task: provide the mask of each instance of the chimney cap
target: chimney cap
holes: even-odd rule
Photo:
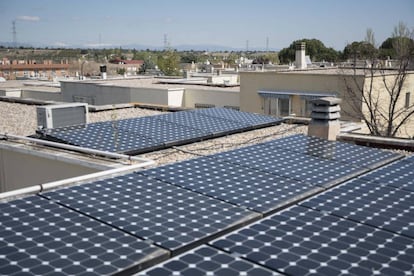
[[[343,101],[339,98],[333,97],[321,97],[323,98],[319,98],[312,101],[313,104],[318,105],[323,105],[328,106],[337,105],[341,103]]]

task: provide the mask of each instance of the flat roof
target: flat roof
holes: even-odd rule
[[[81,81],[65,80],[62,82],[77,82],[82,83],[99,85],[106,86],[131,87],[154,88],[168,89],[173,88],[197,89],[200,90],[214,90],[227,91],[240,92],[240,86],[232,87],[221,87],[208,85],[190,84],[192,83],[187,84],[183,82],[179,83],[161,83],[162,81],[167,82],[175,79],[167,78],[158,78],[152,77],[150,78],[120,78],[101,80],[89,80]]]

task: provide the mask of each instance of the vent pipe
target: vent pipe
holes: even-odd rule
[[[295,65],[297,69],[306,69],[307,67],[305,52],[306,44],[305,42],[300,42],[296,44],[295,61]]]

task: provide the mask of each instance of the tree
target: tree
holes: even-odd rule
[[[320,40],[314,39],[300,39],[302,40],[297,40],[291,43],[289,47],[282,49],[279,53],[279,58],[281,63],[287,63],[295,61],[296,44],[302,42],[306,42],[306,48],[305,50],[307,55],[309,55],[312,61],[321,61],[323,60],[333,62],[338,60],[340,55],[337,51],[332,48],[327,48]]]
[[[370,60],[376,58],[378,51],[375,47],[374,45],[365,41],[361,41],[359,42],[355,41],[347,45],[344,49],[343,54],[343,58],[346,59],[351,59],[355,60],[368,59]]]
[[[406,90],[409,84],[407,80],[408,76],[414,73],[409,71],[410,62],[412,62],[414,54],[414,45],[412,38],[413,32],[409,31],[405,24],[400,23],[393,32],[392,37],[392,48],[395,52],[396,64],[391,71],[388,65],[374,58],[362,68],[358,68],[354,65],[352,78],[344,77],[344,82],[349,96],[347,100],[353,111],[357,115],[364,121],[372,135],[391,137],[395,137],[402,131],[403,127],[412,122],[414,115],[414,104]],[[361,74],[357,74],[357,70],[362,71],[362,79]]]
[[[158,61],[157,63],[159,68],[165,75],[170,76],[179,75],[179,64],[180,58],[176,51],[172,50],[167,50],[158,56]]]

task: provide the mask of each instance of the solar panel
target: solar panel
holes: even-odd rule
[[[206,134],[199,130],[191,127],[187,127],[157,119],[158,116],[150,116],[146,117],[143,117],[132,119],[123,120],[119,121],[119,125],[120,129],[127,131],[136,133],[141,136],[144,136],[157,141],[166,145],[182,141],[191,140],[207,136]]]
[[[269,116],[251,113],[239,111],[233,109],[225,108],[205,108],[201,109],[197,109],[193,111],[193,112],[217,118],[223,118],[230,121],[235,122],[241,122],[247,124],[251,126],[262,126],[275,124],[280,123],[282,119]]]
[[[311,184],[278,176],[229,163],[221,162],[209,157],[201,157],[193,159],[147,170],[141,172],[141,173],[160,180],[237,205],[262,213],[268,213],[323,189],[316,187]]]
[[[90,124],[84,127],[69,127],[67,128],[54,130],[46,135],[48,136],[65,142],[74,145],[83,147],[112,152],[122,152],[126,153],[135,151],[136,149],[147,148],[154,148],[162,146],[162,143],[153,139],[139,135],[133,132],[129,132],[122,129],[115,123],[106,122],[108,123],[102,123]]]
[[[385,184],[389,186],[403,189],[409,191],[414,192],[414,162],[403,161],[407,159],[403,159],[403,160],[395,162],[387,166],[378,169],[367,174],[361,177],[365,179],[370,179],[382,184]]]
[[[209,243],[214,246],[232,254],[237,254],[245,259],[289,275],[304,275],[308,274],[321,275],[338,275],[342,274],[365,275],[395,275],[412,274],[414,270],[414,240],[400,235],[317,211],[299,206],[295,206],[229,234],[224,237]]]
[[[117,152],[129,154],[137,154],[151,151],[176,145],[180,145],[206,139],[266,126],[281,123],[282,120],[266,116],[254,114],[245,113],[233,110],[229,111],[225,109],[215,109],[216,116],[210,116],[197,111],[185,111],[130,119],[118,120],[89,124],[85,126],[79,126],[60,128],[49,130],[41,138],[84,147],[113,152]]]
[[[134,272],[168,258],[168,251],[153,246],[137,238],[54,203],[38,196],[32,196],[25,198],[0,204],[0,275],[33,275],[72,274],[105,275],[127,270]]]
[[[169,260],[166,262],[153,267],[145,271],[140,272],[138,275],[158,276],[167,275],[186,275],[190,276],[203,275],[220,275],[224,276],[233,275],[282,275],[236,256],[234,256],[209,246],[203,245],[193,250]]]
[[[371,182],[371,184],[362,179],[356,179],[340,185],[338,187],[305,201],[301,205],[346,218],[401,234],[414,238],[414,193],[401,190]]]
[[[212,236],[257,218],[258,214],[172,185],[133,173],[129,174],[45,193],[43,195],[48,198],[141,238],[152,241],[161,246],[177,253],[185,249],[202,243]]]
[[[283,150],[287,150],[320,158],[330,160],[332,160],[356,166],[363,166],[372,169],[401,157],[399,154],[389,151],[382,150],[335,141],[329,141],[319,138],[307,136],[300,134],[298,134],[270,141],[265,144],[268,146],[282,148]]]
[[[235,131],[241,131],[250,128],[248,124],[241,122],[235,122],[227,120],[222,118],[218,118],[207,116],[194,112],[177,112],[173,113],[163,114],[157,116],[159,120],[168,121],[166,122],[175,123],[187,127],[195,128],[203,132],[207,135],[216,135],[234,132]]]
[[[246,167],[251,168],[265,172],[290,178],[310,183],[316,185],[327,187],[337,184],[346,180],[367,170],[367,169],[350,165],[332,160],[328,160],[294,152],[285,151],[284,149],[275,147],[270,147],[265,143],[213,155],[214,158]]]
[[[409,156],[403,159],[403,161],[411,162],[414,163],[414,155],[410,155],[412,156]]]

